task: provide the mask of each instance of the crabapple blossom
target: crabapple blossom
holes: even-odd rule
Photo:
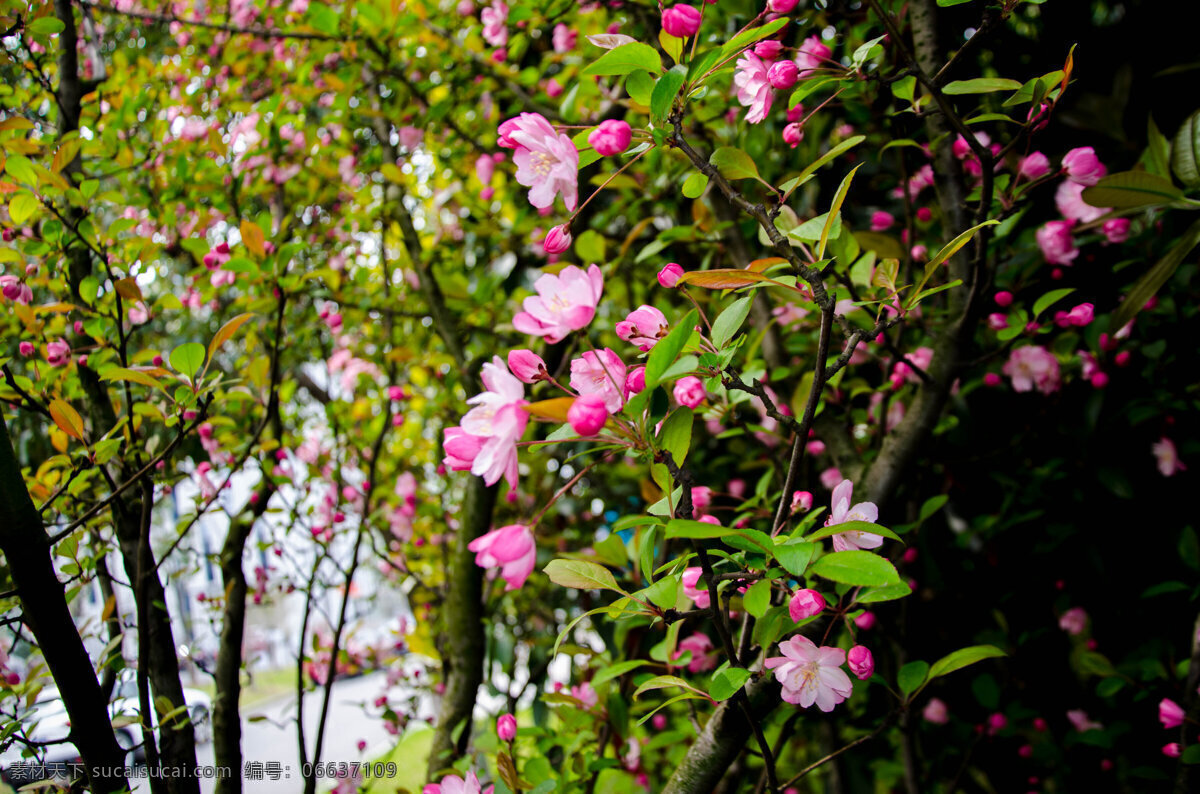
[[[1186,465],[1180,460],[1174,442],[1165,436],[1152,445],[1152,452],[1157,462],[1157,469],[1163,477],[1170,477],[1179,472],[1187,469]]]
[[[1044,395],[1058,390],[1061,383],[1059,363],[1054,355],[1043,347],[1032,345],[1014,349],[1002,369],[1003,373],[1011,379],[1014,391],[1027,392],[1035,388]]]
[[[1034,180],[1046,175],[1050,172],[1050,163],[1048,158],[1045,154],[1036,151],[1022,158],[1018,168],[1018,176],[1025,179]]]
[[[536,560],[536,544],[533,534],[528,526],[521,524],[513,524],[491,531],[469,543],[468,549],[476,553],[476,565],[482,568],[500,568],[500,577],[506,581],[506,591],[519,589],[532,571]]]
[[[641,393],[645,387],[645,366],[639,366],[629,371],[625,384],[625,390],[628,394],[632,395]]]
[[[490,786],[484,792],[477,777],[473,771],[467,771],[465,778],[454,775],[447,775],[437,784],[428,784],[422,788],[422,794],[487,794],[492,791],[494,787]]]
[[[696,587],[703,573],[701,567],[688,567],[683,573],[681,580],[685,596],[694,602],[697,608],[706,609],[710,606],[711,600],[710,594],[706,587],[702,589]]]
[[[551,343],[558,343],[572,331],[584,328],[592,321],[603,290],[603,276],[598,266],[592,264],[586,272],[573,265],[568,265],[556,275],[544,274],[535,281],[534,286],[537,295],[526,298],[523,303],[524,310],[513,317],[513,326],[520,332],[544,337]]]
[[[870,227],[873,232],[881,232],[891,228],[895,221],[894,217],[889,213],[885,211],[876,211],[871,218],[871,225]]]
[[[1091,719],[1085,711],[1081,709],[1074,709],[1066,711],[1066,716],[1071,723],[1075,730],[1081,733],[1091,730],[1102,730],[1104,725]]]
[[[747,123],[754,124],[762,122],[770,111],[773,99],[773,92],[768,74],[768,65],[752,51],[745,51],[736,63],[736,69],[733,80],[737,91],[737,98],[740,104],[750,109],[746,117]]]
[[[520,380],[510,373],[503,360],[496,355],[491,362],[483,365],[481,377],[486,391],[469,399],[467,403],[475,406],[462,418],[461,432],[451,437],[451,429],[446,430],[444,446],[447,452],[446,465],[456,469],[459,463],[467,460],[458,453],[469,454],[472,445],[465,443],[460,434],[467,434],[482,440],[471,459],[470,471],[492,485],[503,477],[515,488],[517,473],[517,452],[516,445],[528,422],[529,415],[524,409],[524,388]]]
[[[1109,243],[1116,244],[1125,242],[1128,238],[1130,233],[1131,221],[1127,218],[1113,218],[1106,221],[1102,228],[1102,232]]]
[[[568,411],[567,416],[568,421],[573,430],[581,436],[592,436],[598,433],[604,426],[609,416],[604,399],[600,394],[584,394],[575,399]]]
[[[21,341],[18,346],[19,353],[23,357],[27,357],[32,356],[35,351],[34,345],[28,341]]]
[[[1062,159],[1062,164],[1068,179],[1081,185],[1088,186],[1094,185],[1107,173],[1107,169],[1099,160],[1095,153],[1093,147],[1081,147],[1070,150]]]
[[[502,0],[493,0],[492,4],[481,12],[481,20],[483,24],[483,36],[489,45],[500,48],[505,47],[508,41],[508,33],[507,22],[509,14],[509,6]]]
[[[673,390],[674,399],[681,405],[693,409],[700,405],[708,396],[700,379],[694,376],[686,376],[676,381]]]
[[[696,34],[700,28],[702,16],[699,10],[690,5],[679,3],[665,10],[662,15],[662,26],[664,31],[670,35],[679,38],[686,39]]]
[[[576,45],[578,35],[573,29],[562,23],[560,23],[555,26],[552,37],[552,44],[556,53],[566,53],[573,49]]]
[[[1169,743],[1163,746],[1162,753],[1168,757],[1177,758],[1182,755],[1182,748],[1180,744],[1176,742],[1177,743]]]
[[[795,62],[790,60],[781,60],[770,65],[767,74],[771,87],[777,90],[786,90],[794,86],[798,79],[799,69]]]
[[[572,360],[570,367],[571,374],[569,383],[573,389],[581,395],[590,394],[598,395],[603,399],[604,405],[610,414],[619,413],[624,403],[624,389],[627,373],[626,366],[615,352],[607,348],[597,351],[585,351],[580,358]]]
[[[877,619],[874,613],[869,611],[866,611],[854,618],[854,622],[857,627],[865,631],[871,630],[876,624]]]
[[[1171,699],[1165,698],[1160,701],[1158,709],[1159,718],[1165,729],[1171,729],[1180,726],[1186,717],[1184,709]]]
[[[767,658],[763,664],[764,669],[773,669],[777,679],[783,687],[782,696],[784,701],[808,708],[815,703],[821,711],[828,712],[851,695],[853,688],[852,682],[840,666],[846,662],[846,653],[843,649],[817,645],[804,636],[798,634],[778,644],[783,656]]]
[[[853,484],[849,479],[844,479],[834,488],[831,503],[831,513],[824,526],[832,526],[855,521],[874,523],[878,520],[878,508],[873,502],[866,502],[850,505],[853,492]],[[854,530],[832,535],[834,551],[843,551],[851,549],[873,549],[882,545],[884,537],[873,533]]]
[[[946,724],[949,720],[949,715],[947,706],[943,701],[936,697],[930,699],[922,711],[922,718],[928,722],[941,725]]]
[[[515,718],[512,714],[507,713],[500,716],[497,721],[497,733],[499,740],[507,742],[512,741],[515,737],[517,729],[517,722]]]
[[[796,121],[785,125],[782,135],[784,142],[794,149],[803,141],[804,134],[802,125]]]
[[[831,57],[833,51],[816,36],[810,36],[801,44],[796,61],[801,70],[800,77],[810,76],[812,70],[822,67],[823,62]]]
[[[513,149],[513,162],[517,167],[516,182],[530,189],[528,196],[531,205],[540,210],[552,206],[556,194],[561,193],[567,210],[573,212],[577,205],[579,154],[570,136],[558,134],[548,120],[536,113],[523,113],[502,123],[499,128],[499,145]]]
[[[515,349],[509,352],[507,359],[508,366],[513,375],[524,383],[529,384],[549,378],[544,360],[538,355],[527,349]]]
[[[756,44],[753,49],[754,53],[765,61],[773,61],[779,57],[783,50],[783,45],[780,41],[772,39],[767,39]]]
[[[595,707],[599,701],[598,695],[589,681],[577,686],[572,686],[569,691],[570,695],[582,703],[585,708],[589,709]]]
[[[1045,224],[1037,230],[1036,235],[1037,242],[1047,264],[1068,265],[1078,256],[1079,252],[1075,246],[1071,231],[1074,221],[1051,221]]]
[[[797,623],[820,614],[826,608],[826,602],[824,598],[818,591],[810,589],[801,589],[794,594],[789,602],[789,614],[792,620]]]
[[[848,667],[855,676],[861,680],[868,679],[874,674],[875,664],[871,651],[863,645],[854,645],[847,654]]]
[[[49,365],[55,367],[61,366],[67,363],[70,358],[70,346],[65,340],[56,340],[48,343],[46,347],[46,360]]]
[[[1082,223],[1091,223],[1107,213],[1108,209],[1095,207],[1087,203],[1083,197],[1084,185],[1069,181],[1063,181],[1056,190],[1055,199],[1056,206],[1065,219],[1078,221]]]
[[[692,655],[687,667],[689,673],[700,673],[712,670],[717,666],[714,643],[707,635],[701,632],[697,632],[678,642],[676,658],[686,651],[690,651]]]
[[[767,7],[772,13],[783,15],[791,12],[796,6],[799,0],[768,0]]]
[[[659,284],[665,288],[671,289],[675,287],[679,279],[685,272],[681,265],[675,263],[668,263],[658,272],[657,277]]]
[[[812,508],[813,500],[813,496],[810,492],[798,490],[793,493],[792,497],[791,510],[794,512],[806,512]]]
[[[643,304],[637,309],[630,313],[624,320],[617,323],[615,329],[618,337],[635,345],[643,352],[651,350],[661,338],[665,336],[669,328],[669,324],[664,314],[655,307]]]
[[[1072,636],[1077,636],[1083,633],[1086,627],[1088,617],[1086,611],[1080,607],[1074,607],[1065,611],[1059,619],[1059,627]]]
[[[543,249],[546,254],[559,254],[567,251],[570,247],[573,240],[569,226],[563,224],[554,227],[550,229],[543,241]]]
[[[627,149],[630,145],[632,132],[629,124],[623,120],[609,119],[602,122],[587,137],[588,144],[601,156],[610,156],[619,154]]]
[[[0,291],[6,299],[25,305],[29,305],[32,300],[32,291],[30,287],[16,276],[10,275],[0,276]]]

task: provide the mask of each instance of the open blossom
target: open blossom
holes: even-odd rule
[[[796,62],[800,69],[800,77],[807,77],[813,69],[820,68],[825,60],[830,58],[833,51],[816,36],[810,36],[800,46]]]
[[[707,609],[711,603],[711,597],[706,585],[701,588],[696,587],[702,575],[702,567],[690,567],[685,570],[681,580],[685,596],[694,602],[698,609]]]
[[[445,777],[437,784],[428,784],[422,788],[422,794],[483,794],[480,782],[473,771],[468,771],[465,779],[455,775],[449,775]],[[495,787],[489,786],[487,790],[490,791]]]
[[[514,149],[513,162],[517,167],[516,182],[530,188],[528,198],[532,206],[542,210],[551,206],[557,193],[562,193],[564,203],[568,211],[575,211],[577,204],[579,155],[569,136],[558,134],[548,120],[536,113],[523,113],[504,122],[499,127],[499,145]]]
[[[483,568],[500,567],[500,576],[506,581],[506,590],[519,589],[533,570],[536,559],[536,544],[534,536],[528,526],[521,524],[513,524],[493,530],[474,540],[468,545],[468,549],[476,553],[476,565]]]
[[[1086,628],[1087,620],[1087,613],[1082,607],[1074,607],[1067,610],[1060,616],[1059,623],[1059,627],[1072,636],[1077,636],[1083,633]]]
[[[1003,373],[1011,379],[1014,390],[1018,392],[1026,392],[1036,389],[1045,395],[1058,390],[1061,383],[1059,364],[1054,355],[1041,346],[1030,345],[1014,349],[1011,353],[1009,359],[1002,368]]]
[[[1064,180],[1056,190],[1055,199],[1056,207],[1066,220],[1077,220],[1081,223],[1091,223],[1110,211],[1108,208],[1101,208],[1095,207],[1085,201],[1082,194],[1086,186],[1069,180]]]
[[[55,340],[47,344],[46,349],[46,359],[48,364],[55,367],[64,365],[69,361],[70,355],[70,346],[65,340]]]
[[[1165,729],[1171,729],[1180,726],[1183,722],[1185,717],[1185,713],[1182,707],[1171,699],[1165,698],[1160,701],[1159,708],[1159,718]]]
[[[946,724],[949,720],[948,710],[946,704],[941,700],[937,698],[931,698],[922,711],[922,718],[927,721],[936,724]]]
[[[690,651],[692,655],[687,667],[689,673],[700,673],[715,669],[717,665],[715,647],[711,639],[705,633],[697,632],[679,642],[675,658],[679,657],[686,651]]]
[[[586,272],[572,264],[561,270],[557,275],[544,274],[535,281],[534,286],[537,295],[526,298],[523,303],[524,310],[513,317],[513,326],[520,332],[544,337],[551,343],[558,343],[572,331],[584,328],[592,321],[603,290],[603,276],[598,266],[592,264]]]
[[[25,305],[29,305],[32,300],[32,291],[30,287],[16,276],[10,275],[0,276],[0,293],[7,299]]]
[[[1066,716],[1076,730],[1082,733],[1091,730],[1102,730],[1104,726],[1100,723],[1090,719],[1086,711],[1079,709],[1068,710]]]
[[[1157,468],[1162,476],[1169,477],[1180,471],[1185,471],[1187,468],[1179,458],[1176,448],[1172,440],[1166,437],[1162,438],[1152,446],[1152,451],[1157,461]]]
[[[468,400],[474,407],[464,416],[460,428],[451,428],[445,431],[446,466],[460,471],[469,460],[471,473],[483,477],[488,486],[494,484],[503,476],[511,486],[515,487],[517,476],[517,442],[525,429],[530,415],[522,408],[525,404],[523,383],[509,372],[502,359],[495,355],[492,362],[483,365],[482,378],[486,391]]]
[[[1057,265],[1069,265],[1078,256],[1079,252],[1075,246],[1071,231],[1074,221],[1052,221],[1045,224],[1037,230],[1036,235],[1037,242],[1047,263]]]
[[[746,117],[747,122],[753,124],[762,122],[769,113],[773,99],[773,92],[768,74],[768,65],[752,51],[747,51],[737,60],[735,74],[733,79],[737,92],[737,98],[740,104],[750,109]]]
[[[598,695],[590,682],[586,682],[577,686],[572,686],[569,691],[570,695],[581,702],[585,708],[591,709],[598,704],[599,700]]]
[[[502,0],[495,0],[492,4],[481,12],[481,20],[483,24],[483,37],[492,47],[505,47],[508,41],[508,34],[507,23],[509,12],[509,6]]]
[[[795,635],[788,640],[781,642],[779,646],[783,656],[769,658],[764,661],[764,669],[775,669],[775,675],[783,688],[782,697],[785,701],[807,708],[815,703],[823,712],[828,712],[851,695],[853,687],[850,678],[840,666],[846,662],[846,652],[840,648],[820,647],[802,635]]]
[[[566,53],[575,47],[577,39],[577,34],[573,29],[562,23],[558,23],[553,30],[552,41],[553,47],[556,53]]]
[[[616,332],[618,337],[635,345],[643,352],[648,351],[668,332],[669,324],[664,314],[655,307],[644,304],[632,312],[622,321],[616,324]]]
[[[833,490],[831,512],[824,526],[832,526],[855,521],[874,523],[878,520],[878,507],[873,503],[867,502],[850,505],[853,492],[853,482],[844,478]],[[843,551],[853,549],[873,549],[882,545],[883,537],[877,534],[860,531],[849,531],[832,536],[834,551]]]
[[[1106,168],[1099,160],[1092,147],[1082,147],[1070,150],[1062,159],[1062,164],[1069,180],[1085,186],[1095,185],[1107,172]]]
[[[627,368],[618,355],[609,348],[598,351],[585,351],[580,358],[572,360],[570,367],[571,371],[570,386],[581,395],[599,395],[603,400],[604,406],[610,414],[619,413],[624,403],[624,389],[627,373]]]

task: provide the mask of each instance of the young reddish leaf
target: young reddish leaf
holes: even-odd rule
[[[64,432],[80,441],[84,440],[82,419],[78,412],[67,402],[56,398],[49,403],[49,411],[53,420]]]
[[[255,315],[252,313],[244,313],[233,318],[228,321],[219,329],[210,342],[208,348],[208,353],[210,360],[215,351],[231,338],[241,326]]]
[[[739,269],[714,269],[703,271],[691,271],[686,273],[679,278],[677,284],[689,284],[709,289],[735,289],[752,285],[757,283],[774,281],[768,277],[752,271]]]
[[[261,228],[254,222],[247,220],[243,220],[240,225],[240,229],[242,241],[248,249],[259,258],[265,256],[265,237]]]

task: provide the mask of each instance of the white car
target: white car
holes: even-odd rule
[[[118,740],[122,747],[127,749],[134,748],[134,755],[137,760],[144,760],[144,753],[138,720],[140,709],[136,674],[136,670],[126,668],[119,673],[114,689],[112,701],[109,708],[111,717],[119,732],[128,731],[131,738],[130,744],[122,743],[122,736],[118,733]],[[183,692],[188,711],[195,733],[197,743],[206,743],[212,740],[212,704],[210,696],[198,689],[184,688]],[[157,726],[157,713],[152,718],[152,725]]]

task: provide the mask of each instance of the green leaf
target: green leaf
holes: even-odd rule
[[[711,337],[714,346],[719,350],[724,348],[741,327],[749,313],[754,296],[749,295],[736,301],[724,310],[713,323]]]
[[[321,0],[309,4],[307,15],[307,21],[313,28],[326,35],[336,35],[339,24],[338,14]]]
[[[645,374],[645,387],[644,392],[651,392],[659,383],[663,375],[674,361],[677,355],[682,351],[693,331],[697,317],[696,310],[692,309],[667,335],[655,345],[647,359]]]
[[[637,724],[639,726],[651,719],[657,712],[674,704],[686,700],[703,700],[707,702],[711,702],[711,698],[706,695],[695,694],[690,692],[673,697],[657,706],[641,718]]]
[[[771,593],[771,580],[762,579],[751,586],[743,596],[743,603],[747,612],[756,618],[762,618],[771,605],[770,601]]]
[[[985,659],[1006,656],[1005,652],[991,645],[978,645],[957,650],[943,657],[933,664],[929,671],[929,679],[940,677]]]
[[[1183,260],[1200,241],[1200,220],[1190,226],[1178,243],[1135,283],[1111,317],[1110,324],[1110,331],[1118,330],[1130,321],[1171,277]]]
[[[652,93],[650,106],[652,118],[657,122],[665,120],[670,113],[674,100],[686,78],[686,69],[682,66],[677,65],[660,77],[656,83]]]
[[[988,220],[965,231],[960,234],[947,244],[926,264],[923,276],[920,282],[914,290],[914,298],[910,301],[909,308],[916,304],[916,295],[920,295],[926,283],[943,263],[955,254],[969,242],[981,228],[998,224],[997,220]]]
[[[1183,764],[1190,765],[1200,764],[1200,744],[1192,744],[1187,747],[1180,756],[1180,760]]]
[[[650,602],[662,609],[671,609],[675,607],[678,597],[680,582],[678,578],[671,576],[667,576],[660,579],[649,587],[642,591]]]
[[[892,530],[870,522],[858,521],[850,521],[845,523],[822,527],[804,539],[811,542],[845,532],[866,532],[903,542],[901,538]]]
[[[761,531],[748,528],[727,527],[716,524],[687,519],[672,519],[667,524],[666,535],[667,539],[674,538],[705,539],[738,537],[746,539],[756,550],[771,554],[775,551],[770,537]]]
[[[1186,119],[1176,134],[1171,154],[1171,167],[1177,178],[1185,185],[1190,188],[1200,185],[1200,111],[1196,111]]]
[[[835,223],[840,220],[840,209],[846,197],[850,185],[856,172],[861,167],[861,163],[849,172],[840,184],[832,203],[818,241],[816,254],[818,259],[823,259],[828,241]]]
[[[629,672],[650,663],[644,660],[628,660],[613,664],[603,668],[594,675],[591,682],[595,687],[607,681],[620,677]]]
[[[1094,207],[1106,209],[1122,209],[1170,203],[1183,197],[1184,193],[1167,179],[1142,171],[1127,171],[1107,176],[1101,179],[1096,185],[1085,188],[1082,194],[1084,201]]]
[[[700,173],[693,173],[685,181],[682,188],[682,192],[685,197],[691,199],[696,199],[702,194],[707,186],[709,180],[707,175]]]
[[[883,49],[877,45],[886,37],[879,36],[864,43],[857,48],[852,55],[851,60],[853,69],[860,70],[863,65],[868,60],[878,55]]]
[[[832,581],[857,586],[875,586],[899,583],[901,580],[893,564],[885,558],[864,550],[848,550],[828,554],[817,560],[812,566],[812,573]]]
[[[897,684],[902,694],[909,696],[918,691],[926,681],[930,670],[930,665],[926,662],[918,660],[907,663],[897,673]]]
[[[189,378],[193,378],[196,373],[203,367],[205,358],[205,348],[202,344],[193,342],[183,344],[177,347],[170,353],[169,362],[174,369]]]
[[[971,0],[937,0],[937,5],[940,7],[950,7],[959,5],[971,2]]]
[[[865,590],[858,595],[856,602],[861,604],[885,602],[895,600],[906,597],[912,594],[912,590],[908,584],[901,583],[881,586]]]
[[[650,106],[655,85],[655,81],[646,70],[636,70],[629,74],[625,82],[625,88],[631,99],[643,106]]]
[[[852,148],[866,140],[866,136],[856,135],[836,145],[823,155],[811,163],[795,177],[796,185],[792,187],[784,187],[789,193],[794,187],[804,183],[808,177],[821,167]]]
[[[988,93],[1002,91],[1018,91],[1023,85],[1019,82],[1014,80],[1002,78],[975,78],[972,79],[948,82],[942,89],[943,93],[949,95],[962,95]]]
[[[29,31],[35,35],[44,36],[60,33],[65,29],[64,23],[56,17],[46,16],[31,21],[26,26]]]
[[[561,586],[577,589],[605,589],[628,595],[617,584],[614,577],[608,569],[598,564],[581,560],[569,560],[557,559],[549,562],[543,570],[552,581]]]
[[[940,494],[929,498],[923,503],[919,513],[918,521],[923,522],[939,511],[947,502],[949,497],[945,494]]]
[[[713,676],[709,688],[709,695],[718,702],[726,700],[734,695],[752,676],[751,671],[743,668],[727,667],[717,671]]]
[[[26,157],[14,154],[9,156],[4,164],[4,170],[11,176],[18,181],[31,186],[37,186],[38,182],[36,174],[31,161]]]
[[[662,71],[660,56],[654,48],[641,42],[631,42],[607,51],[594,62],[582,70],[582,76],[605,76],[630,74],[638,69],[654,74]]]
[[[725,178],[734,180],[750,178],[759,178],[757,167],[752,158],[745,152],[738,148],[725,146],[717,148],[710,157],[710,162]]]
[[[22,225],[34,215],[39,207],[39,202],[34,195],[26,191],[22,191],[13,196],[9,203],[9,214],[13,224]]]
[[[690,446],[694,417],[692,409],[685,407],[679,407],[672,412],[664,422],[659,437],[659,447],[671,453],[673,459],[677,464],[682,466]]]
[[[827,77],[820,79],[807,79],[799,82],[795,89],[789,97],[789,110],[799,104],[812,94],[829,84],[837,82],[841,79],[837,77]]]
[[[1164,177],[1169,178],[1171,171],[1171,144],[1158,128],[1152,115],[1148,119],[1148,129],[1147,133],[1148,141],[1147,151],[1148,159],[1148,166],[1153,174]]]
[[[798,578],[804,576],[811,560],[820,545],[806,541],[791,541],[775,547],[774,554],[776,559],[788,573]]]
[[[1065,288],[1051,291],[1042,296],[1034,303],[1032,311],[1032,318],[1033,320],[1049,307],[1064,297],[1074,292],[1074,288]]]
[[[652,678],[644,682],[637,688],[633,694],[633,698],[637,698],[642,694],[648,691],[676,687],[707,697],[706,693],[682,679],[676,676],[666,675],[660,675]]]

